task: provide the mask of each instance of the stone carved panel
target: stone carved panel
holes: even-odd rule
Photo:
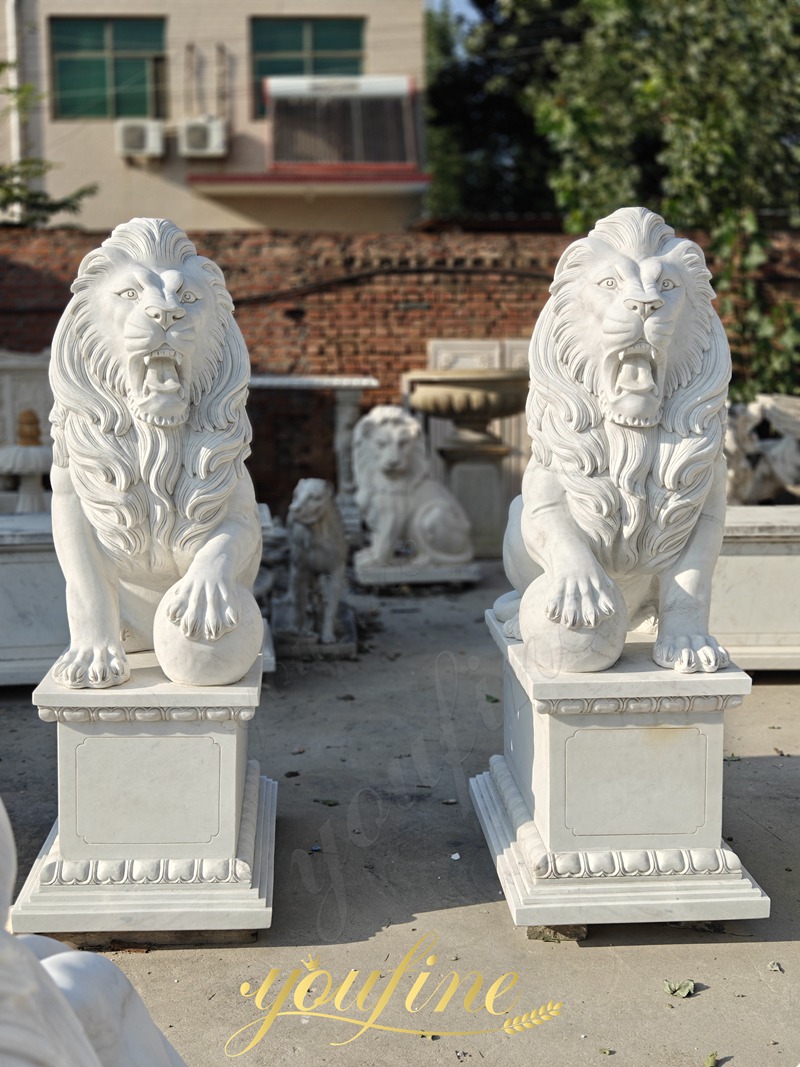
[[[133,722],[149,723],[162,722],[205,722],[248,721],[254,718],[256,708],[250,707],[137,707],[105,708],[39,707],[39,717],[44,721],[74,724],[79,723],[110,723]]]
[[[695,727],[628,728],[584,728],[567,739],[565,745],[565,823],[576,838],[603,835],[612,824],[616,835],[692,834],[706,821],[707,738]],[[672,780],[663,773],[665,766],[670,768]]]
[[[219,833],[220,780],[221,748],[211,737],[153,736],[125,738],[123,750],[117,737],[88,737],[76,747],[76,831],[87,845],[134,845],[146,842],[191,844],[208,843]],[[173,775],[177,759],[186,760],[190,751],[191,777]],[[125,777],[119,775],[119,762],[122,753],[125,761]],[[98,806],[97,797],[103,797],[103,804]],[[157,792],[153,788],[154,782],[160,783]]]

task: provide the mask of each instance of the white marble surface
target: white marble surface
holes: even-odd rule
[[[613,670],[598,671],[587,675],[546,673],[537,668],[526,654],[524,643],[511,640],[505,636],[492,610],[486,612],[487,625],[496,644],[513,668],[530,699],[586,698],[588,693],[594,698],[608,697],[694,697],[704,695],[744,695],[750,692],[753,680],[735,665],[711,674],[682,675],[678,672],[666,672],[653,663],[651,654],[652,638],[633,637],[625,646],[623,652]]]
[[[550,297],[536,323],[530,346],[530,389],[527,412],[533,452],[523,480],[519,526],[507,538],[508,573],[521,595],[517,631],[543,663],[549,658],[555,671],[589,672],[612,666],[620,656],[628,627],[655,613],[659,630],[651,652],[658,665],[686,673],[723,669],[730,659],[709,629],[710,580],[722,541],[726,487],[723,446],[730,353],[724,330],[714,307],[709,275],[700,246],[679,237],[659,216],[643,208],[620,208],[567,248],[557,265]]]
[[[711,626],[736,663],[747,669],[800,670],[800,597],[796,594],[800,586],[800,508],[793,506],[759,507],[728,507],[724,545],[715,570],[712,591]]]
[[[0,515],[0,685],[35,683],[45,674],[69,642],[69,630],[64,600],[65,582],[53,548],[49,514]]]
[[[248,725],[259,703],[262,670],[259,660],[238,686],[185,687],[166,680],[152,652],[133,655],[131,680],[111,689],[74,691],[58,685],[51,673],[33,694],[42,718],[58,725],[58,819],[12,911],[15,931],[54,932],[262,928],[270,925],[276,784],[261,776],[257,762],[247,760]]]
[[[356,486],[356,499],[364,522],[370,533],[370,544],[355,555],[356,568],[388,567],[399,561],[421,569],[429,565],[453,566],[468,563],[473,557],[469,521],[464,510],[450,491],[432,478],[420,426],[415,418],[396,405],[378,405],[358,421],[353,432],[353,464]]]
[[[168,220],[138,218],[120,226],[81,262],[69,302],[54,335],[50,373],[53,396],[53,536],[65,578],[71,644],[55,664],[54,677],[63,686],[79,689],[118,686],[129,677],[127,653],[155,648],[167,674],[188,683],[226,684],[245,673],[261,647],[260,616],[251,592],[261,557],[260,523],[250,476],[244,466],[252,433],[244,410],[251,363],[220,268],[198,254],[186,235]]]
[[[302,390],[302,389],[319,390],[329,389],[336,390],[359,390],[376,388],[380,385],[379,380],[371,376],[297,375],[257,374],[250,377],[250,387],[254,388]]]
[[[185,1067],[184,1062],[154,1025],[135,988],[113,962],[97,954],[70,950],[69,946],[46,937],[17,937],[0,929],[0,1061],[6,1067],[154,1067]],[[12,832],[5,809],[0,801],[0,911],[5,918],[9,908],[16,870],[16,858]]]
[[[258,705],[261,682],[262,666],[259,660],[254,663],[239,684],[222,687],[214,686],[188,686],[170,681],[160,668],[154,651],[131,654],[131,678],[113,691],[71,691],[58,684],[51,671],[34,691],[32,698],[35,705],[41,709],[59,708],[84,709],[106,709],[111,717],[114,709],[137,708],[221,708],[232,707],[252,710]]]
[[[503,796],[498,791],[491,774],[487,772],[470,780],[471,796],[489,847],[513,921],[518,926],[652,922],[703,921],[768,917],[770,900],[745,869],[741,868],[738,877],[705,875],[700,877],[651,877],[633,874],[624,880],[613,877],[534,881],[520,843],[518,827],[510,820]]]
[[[613,669],[588,673],[546,673],[532,665],[525,644],[506,637],[493,611],[486,613],[490,631],[504,659],[504,753],[491,759],[489,772],[471,781],[472,796],[516,923],[627,922],[674,919],[756,917],[768,914],[769,901],[722,839],[723,738],[725,709],[741,704],[752,683],[748,675],[733,666],[708,675],[666,672],[652,662],[650,641],[629,642]]]

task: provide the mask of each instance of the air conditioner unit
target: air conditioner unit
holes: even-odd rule
[[[124,157],[135,157],[156,158],[164,155],[164,125],[162,121],[151,119],[120,119],[115,122],[115,143],[117,154]]]
[[[197,118],[182,120],[178,125],[178,151],[180,156],[186,158],[217,158],[225,156],[228,150],[227,124],[224,119],[212,116],[206,116]]]

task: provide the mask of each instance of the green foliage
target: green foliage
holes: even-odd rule
[[[473,28],[439,48],[445,59],[431,70],[434,176],[442,175],[445,202],[465,214],[559,210],[568,232],[585,232],[598,219],[624,205],[639,204],[660,212],[674,227],[704,229],[710,234],[720,309],[729,332],[737,371],[734,393],[745,399],[758,391],[800,392],[800,316],[789,301],[774,304],[759,272],[768,257],[767,224],[800,225],[800,3],[790,0],[647,0],[471,0],[481,18]],[[447,10],[433,17],[454,23]]]
[[[97,185],[86,185],[64,198],[54,199],[41,188],[41,180],[54,166],[40,158],[25,158],[11,163],[0,163],[0,213],[4,216],[2,224],[30,227],[42,225],[59,212],[79,213],[83,199],[96,193]],[[5,96],[8,103],[5,110],[16,109],[24,114],[39,97],[32,85],[0,87],[0,95]],[[0,62],[0,76],[10,68],[8,63]]]
[[[528,0],[524,3],[510,3],[506,0],[471,0],[479,21],[467,25],[453,14],[446,0],[439,9],[427,12],[428,70],[428,157],[433,179],[427,211],[438,217],[512,215],[555,212],[555,198],[545,179],[556,160],[547,138],[536,131],[526,100],[528,85],[545,83],[553,75],[541,42],[563,31],[563,12],[573,4],[547,0]]]

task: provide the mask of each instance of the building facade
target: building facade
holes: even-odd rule
[[[24,114],[11,110],[4,119],[2,152],[7,160],[38,156],[55,165],[43,182],[50,196],[61,197],[88,183],[98,183],[99,193],[85,201],[78,222],[87,229],[103,230],[136,215],[169,217],[186,230],[278,229],[398,231],[418,217],[425,187],[419,102],[423,79],[423,0],[229,0],[224,4],[154,0],[134,15],[101,0],[6,0],[3,53],[13,64],[11,78],[33,86],[41,95]],[[56,216],[54,224],[69,222],[70,216]]]

